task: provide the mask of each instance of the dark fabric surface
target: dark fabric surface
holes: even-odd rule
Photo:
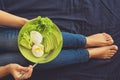
[[[47,16],[51,18],[59,27],[62,31],[66,31],[74,33],[77,33],[85,35],[90,35],[94,33],[102,32],[106,32],[113,36],[111,37],[115,40],[115,44],[119,46],[117,47],[120,47],[120,26],[119,28],[120,22],[120,4],[119,6],[120,0],[28,0],[30,1],[24,0],[0,0],[0,7],[1,9],[16,15],[28,18],[30,19],[38,16],[39,15],[43,16]],[[112,59],[108,60],[98,60],[92,59],[88,62],[84,63],[79,63],[65,66],[58,68],[50,69],[41,71],[41,70],[38,69],[42,68],[38,65],[35,69],[33,75],[29,80],[120,80],[120,50],[118,50],[118,51],[114,57]]]

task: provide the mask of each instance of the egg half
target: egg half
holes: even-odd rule
[[[42,42],[42,38],[43,38],[41,34],[37,31],[31,31],[30,33],[30,37],[34,44],[38,45]]]
[[[33,55],[36,57],[41,57],[44,53],[44,47],[41,43],[40,45],[33,45],[32,50]]]

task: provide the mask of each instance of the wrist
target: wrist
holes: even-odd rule
[[[6,73],[8,74],[12,73],[10,71],[10,64],[9,64],[5,66]]]
[[[11,73],[9,71],[9,66],[7,65],[3,66],[0,66],[0,78],[1,78]]]

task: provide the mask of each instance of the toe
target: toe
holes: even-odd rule
[[[116,50],[118,50],[118,47],[116,45],[112,45],[111,49]]]
[[[114,43],[115,42],[111,39],[110,39],[106,41],[108,42],[107,43],[110,45]]]

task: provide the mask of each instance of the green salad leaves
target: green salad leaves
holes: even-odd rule
[[[57,26],[51,21],[53,20],[51,20],[47,17],[43,18],[39,16],[37,18],[32,20],[25,25],[25,26],[29,26],[30,27],[26,27],[26,31],[23,31],[25,32],[21,34],[20,45],[27,49],[31,49],[33,45],[33,43],[31,39],[30,38],[30,32],[34,30],[40,32],[42,35],[44,39],[43,38],[42,44],[44,44],[45,48],[45,52],[47,53],[52,50],[56,48],[57,48],[58,44],[57,34],[58,36],[57,31],[54,31],[54,26]]]
[[[50,18],[46,17],[37,16],[39,17],[36,18],[31,20],[24,25],[21,29],[18,36],[18,47],[21,53],[24,57],[30,61],[35,62],[35,63],[39,61],[41,61],[38,63],[46,63],[52,60],[58,55],[62,48],[63,41],[61,32],[57,26]],[[35,44],[36,45],[38,44],[43,45],[43,50],[41,47],[37,48],[35,46],[35,52],[33,52],[33,48]],[[38,50],[41,55],[42,50],[44,54],[42,56],[38,57],[37,57],[32,54],[36,53],[34,54],[38,53]],[[31,35],[33,31],[40,33],[41,37],[41,39],[40,36],[35,36],[38,35],[34,33],[35,35]],[[39,42],[40,39],[40,43]],[[38,42],[35,42],[36,41]],[[43,60],[44,59],[46,60]]]

